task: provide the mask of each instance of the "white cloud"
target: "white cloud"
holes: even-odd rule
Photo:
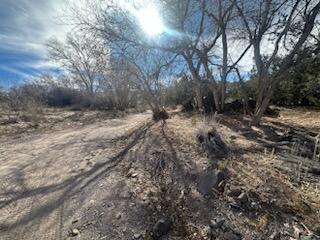
[[[3,65],[0,65],[0,69],[10,73],[12,73],[24,78],[28,78],[32,76],[33,75],[31,75],[20,70],[18,70],[14,68]]]
[[[23,73],[14,66],[19,64],[20,65],[29,66],[35,69],[47,69],[54,66],[48,64],[45,60],[47,53],[45,45],[49,38],[54,37],[61,39],[64,37],[68,29],[66,25],[62,24],[61,18],[68,2],[68,0],[47,0],[43,1],[35,0],[1,0],[0,5],[0,53],[2,56],[1,69],[9,72],[18,71],[15,73]],[[9,59],[14,57],[18,62],[8,65],[4,65],[7,63],[2,59]],[[28,74],[18,74],[21,76],[28,76]]]
[[[233,63],[238,60],[241,55],[245,50],[248,46],[248,41],[242,40],[238,40],[230,41],[229,39],[229,53]],[[253,51],[252,46],[241,59],[239,62],[238,66],[241,71],[247,73],[251,71],[253,66],[254,66],[253,57]]]

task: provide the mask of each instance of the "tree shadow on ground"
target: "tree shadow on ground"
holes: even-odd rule
[[[277,121],[266,121],[262,123],[256,127],[250,127],[249,120],[241,120],[237,117],[230,118],[219,118],[219,123],[238,133],[246,139],[250,141],[254,141],[260,144],[264,148],[273,148],[281,150],[289,150],[295,144],[303,145],[304,156],[309,156],[314,148],[314,142],[313,138],[317,135],[305,128],[298,128],[295,126],[289,124],[281,123]]]
[[[129,142],[118,154],[104,162],[95,164],[92,168],[87,171],[82,172],[70,177],[59,183],[45,186],[41,186],[28,190],[20,180],[24,178],[21,177],[21,171],[16,171],[15,179],[20,179],[15,185],[20,186],[20,190],[16,190],[5,192],[0,194],[1,199],[5,199],[0,201],[0,210],[10,205],[14,205],[17,201],[32,197],[43,196],[49,194],[58,194],[44,203],[38,202],[38,206],[32,209],[32,211],[27,213],[12,223],[0,223],[0,231],[6,231],[14,229],[20,225],[24,225],[36,219],[40,219],[48,215],[53,211],[64,204],[68,200],[69,200],[74,196],[82,192],[86,188],[93,185],[98,179],[106,174],[119,165],[125,155],[138,144],[138,142],[142,139],[153,124],[151,121],[145,125],[133,131],[128,135],[126,137]],[[7,220],[11,220],[12,216],[8,215]]]

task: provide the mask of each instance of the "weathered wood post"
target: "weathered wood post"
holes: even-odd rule
[[[319,149],[320,149],[320,132],[315,138],[315,144],[313,156],[313,160],[316,161],[318,150]],[[318,161],[320,161],[320,151],[319,152],[319,156]]]

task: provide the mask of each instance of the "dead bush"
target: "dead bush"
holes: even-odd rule
[[[153,113],[153,120],[156,121],[165,120],[169,118],[169,116],[166,110],[165,109],[162,109],[158,110],[154,110]]]
[[[43,114],[43,106],[37,102],[36,101],[32,101],[30,100],[26,105],[26,107],[23,112],[22,117],[22,118],[20,117],[21,120],[26,120],[27,122],[31,122],[33,127],[38,127],[41,121],[41,117]]]

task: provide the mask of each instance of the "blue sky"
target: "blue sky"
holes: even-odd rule
[[[0,86],[7,87],[13,86],[20,83],[24,80],[41,73],[51,71],[55,67],[46,60],[46,49],[45,44],[49,38],[53,37],[62,38],[66,31],[66,26],[62,24],[61,17],[67,0],[1,0],[0,3]]]
[[[68,3],[72,4],[72,0],[0,0],[0,86],[7,88],[17,85],[25,80],[29,79],[42,73],[55,72],[56,69],[53,64],[46,60],[47,54],[45,44],[52,36],[61,40],[64,38],[68,28],[62,21],[63,17],[68,8]],[[250,71],[252,64],[252,55],[248,53],[240,63],[244,66],[245,71]],[[238,52],[243,47],[241,43],[234,43],[230,45],[231,52]],[[75,0],[75,3],[80,4],[80,0]]]

